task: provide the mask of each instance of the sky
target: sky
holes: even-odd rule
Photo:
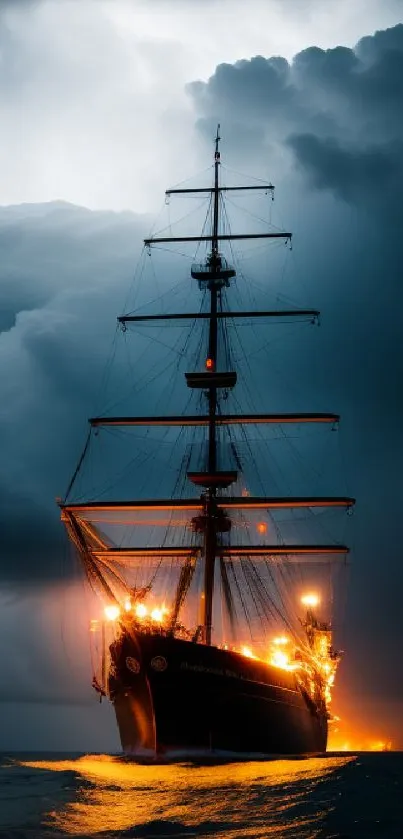
[[[356,559],[352,569],[344,682],[339,705],[351,714],[352,696],[367,709],[368,727],[387,717],[392,737],[403,747],[399,609],[403,581],[400,560],[402,324],[401,254],[403,3],[399,1],[250,0],[247,6],[234,0],[150,0],[146,3],[124,0],[0,0],[0,300],[1,440],[0,496],[2,504],[0,663],[3,675],[0,748],[117,748],[116,733],[108,710],[94,708],[86,678],[88,654],[77,641],[89,608],[77,577],[64,575],[73,558],[67,553],[53,498],[64,491],[94,403],[113,336],[114,318],[127,294],[142,238],[160,209],[165,188],[209,166],[215,125],[221,121],[225,159],[235,169],[276,182],[280,212],[294,233],[294,250],[309,298],[323,311],[320,352],[310,343],[299,366],[309,370],[309,393],[346,417],[339,432],[348,481],[359,501],[355,518]],[[93,720],[102,713],[102,735]]]

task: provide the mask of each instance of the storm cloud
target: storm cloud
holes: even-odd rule
[[[208,129],[220,118],[230,135],[243,137],[241,154],[245,156],[257,137],[260,141],[260,151],[262,156],[276,145],[289,144],[302,169],[317,187],[327,188],[348,201],[368,202],[370,192],[391,198],[393,191],[398,195],[402,174],[401,164],[403,73],[403,24],[362,39],[354,49],[339,47],[327,50],[311,47],[296,55],[291,63],[280,57],[266,59],[260,56],[231,65],[220,65],[207,83],[197,82],[188,86],[203,128]],[[394,209],[401,210],[399,201]]]
[[[144,222],[130,214],[96,213],[61,203],[4,209],[0,214],[2,325],[0,336],[0,362],[2,386],[2,404],[0,423],[3,451],[0,475],[2,554],[0,563],[2,579],[26,581],[61,577],[63,568],[61,536],[54,508],[55,498],[63,494],[85,434],[85,418],[93,411],[102,373],[114,333],[115,319],[110,313],[118,314],[119,300],[123,300],[132,275],[135,256],[139,248]]]
[[[223,126],[223,162],[260,177],[270,176],[278,187],[278,201],[285,223],[293,229],[298,267],[309,301],[323,310],[320,336],[301,345],[294,359],[296,377],[307,382],[306,403],[316,394],[318,410],[341,410],[340,441],[346,464],[348,490],[357,496],[355,555],[346,642],[349,653],[343,666],[351,686],[401,700],[402,684],[395,663],[400,654],[400,601],[403,582],[400,554],[400,521],[402,453],[402,291],[401,287],[403,24],[361,39],[355,48],[307,48],[293,58],[259,56],[219,64],[208,81],[193,81],[187,86],[188,105],[168,99],[173,80],[152,74],[147,49],[137,55],[136,74],[130,60],[130,42],[123,43],[102,13],[94,22],[86,2],[79,12],[81,25],[91,32],[91,48],[78,44],[73,64],[71,58],[77,32],[65,13],[56,46],[50,39],[56,24],[51,2],[43,4],[43,19],[27,17],[38,3],[0,4],[16,18],[0,16],[0,35],[4,69],[0,87],[0,106],[4,127],[3,149],[4,194],[27,188],[27,201],[43,189],[42,197],[81,198],[92,205],[126,206],[163,189],[208,160],[217,122]],[[149,220],[130,214],[92,212],[62,201],[2,208],[0,212],[0,375],[1,379],[0,428],[3,455],[0,469],[1,577],[6,591],[37,587],[70,575],[64,559],[63,535],[54,498],[63,493],[86,435],[85,419],[93,410],[120,311]],[[1,698],[60,702],[60,695],[25,680],[13,664],[6,669],[16,689]],[[171,106],[151,116],[143,106],[148,95]],[[391,636],[388,655],[369,658],[367,648],[384,648]],[[18,147],[21,165],[9,166],[9,152]],[[174,50],[171,44],[160,61],[166,67]],[[48,680],[52,661],[45,661],[40,671]],[[77,125],[86,128],[85,155]],[[81,689],[71,690],[68,700],[82,699]],[[47,634],[34,624],[39,643]],[[16,637],[23,639],[23,630],[15,625]],[[109,56],[102,69],[99,55]],[[147,95],[136,98],[143,84]],[[46,61],[37,63],[42,49]],[[128,168],[132,156],[135,175]]]
[[[351,691],[402,700],[403,684],[396,667],[400,646],[400,592],[403,584],[399,525],[401,500],[403,380],[403,293],[401,279],[403,248],[401,235],[403,172],[403,25],[361,39],[354,49],[342,47],[326,50],[311,46],[292,59],[258,57],[218,66],[210,80],[189,85],[203,136],[211,135],[215,123],[221,120],[230,137],[231,162],[239,168],[249,158],[255,175],[259,170],[279,174],[281,208],[294,232],[299,269],[310,296],[323,311],[320,361],[313,350],[302,350],[312,380],[327,404],[337,405],[342,415],[341,436],[349,488],[358,499],[355,517],[355,538],[347,634],[348,657],[342,667]],[[403,736],[396,722],[397,738]]]

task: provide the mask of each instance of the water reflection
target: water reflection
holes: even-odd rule
[[[77,786],[74,799],[46,816],[46,826],[64,834],[80,836],[108,835],[134,837],[216,837],[228,839],[243,839],[247,837],[289,837],[293,839],[312,839],[319,834],[320,825],[331,806],[324,781],[332,773],[336,773],[355,757],[335,756],[302,760],[282,760],[205,766],[184,764],[157,766],[143,766],[107,756],[87,756],[76,760],[28,762],[23,765],[50,771],[75,773]]]

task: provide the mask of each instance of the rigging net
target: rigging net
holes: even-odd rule
[[[216,364],[220,371],[238,370],[237,388],[224,390],[217,397],[215,424],[218,470],[231,470],[231,487],[209,497],[216,504],[215,567],[213,574],[212,643],[287,667],[303,668],[308,659],[329,685],[337,658],[331,647],[331,632],[347,551],[329,526],[328,490],[322,465],[312,466],[312,430],[296,431],[295,425],[273,425],[269,434],[258,425],[220,424],[220,416],[247,410],[255,414],[266,409],[267,396],[289,409],[296,395],[284,373],[287,362],[295,359],[293,338],[298,310],[282,316],[282,332],[269,338],[266,321],[228,316],[232,299],[242,301],[242,290],[247,296],[249,309],[261,305],[261,286],[245,273],[244,266],[262,250],[250,245],[241,252],[232,242],[232,226],[221,194],[223,224],[219,258],[234,266],[239,277],[233,298],[223,282],[217,293],[218,326],[219,353]],[[97,433],[97,445],[107,443],[97,464],[89,440],[69,488],[63,515],[71,537],[79,551],[88,579],[101,598],[110,633],[122,620],[139,622],[146,631],[168,632],[188,640],[198,640],[203,621],[205,589],[204,521],[210,514],[205,490],[189,485],[188,473],[201,474],[208,458],[208,438],[205,427],[164,428],[158,437],[150,425],[143,434],[126,428],[106,428]],[[186,390],[183,374],[190,369],[203,370],[209,360],[214,374],[216,363],[208,356],[211,340],[207,287],[200,278],[189,288],[190,262],[204,257],[208,266],[210,242],[205,240],[208,220],[214,221],[214,203],[209,196],[200,242],[192,245],[187,266],[181,268],[182,280],[168,292],[166,267],[160,277],[151,248],[140,274],[149,299],[139,301],[138,313],[149,312],[158,300],[164,303],[196,313],[184,331],[182,323],[134,323],[122,318],[126,365],[117,356],[119,397],[111,401],[105,414],[125,404],[127,417],[147,400],[147,416],[159,411],[199,415],[206,414],[206,390]],[[324,504],[261,505],[261,509],[231,509],[231,499],[252,499],[258,492],[264,498],[312,497],[321,489]],[[276,240],[265,244],[265,258],[274,253],[274,272],[284,277],[284,248]],[[82,475],[91,458],[91,482],[86,485]],[[144,501],[130,505],[118,502],[134,495]],[[276,364],[277,345],[282,343],[286,355]],[[109,498],[112,506],[97,507],[90,502]],[[172,503],[144,503],[157,495]],[[85,500],[80,508],[70,503],[72,498]],[[105,634],[103,614],[96,619]],[[313,319],[301,311],[300,321]],[[249,338],[244,338],[244,326],[250,327]],[[189,498],[188,506],[173,503]],[[173,254],[175,270],[179,255]],[[275,286],[270,277],[270,294]]]

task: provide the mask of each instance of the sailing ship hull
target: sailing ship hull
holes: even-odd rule
[[[134,630],[122,636],[111,648],[112,662],[109,690],[115,709],[123,751],[138,757],[168,757],[175,754],[188,755],[212,752],[252,755],[309,754],[325,751],[327,739],[327,713],[320,710],[297,684],[294,674],[236,653],[163,635],[142,633]]]

